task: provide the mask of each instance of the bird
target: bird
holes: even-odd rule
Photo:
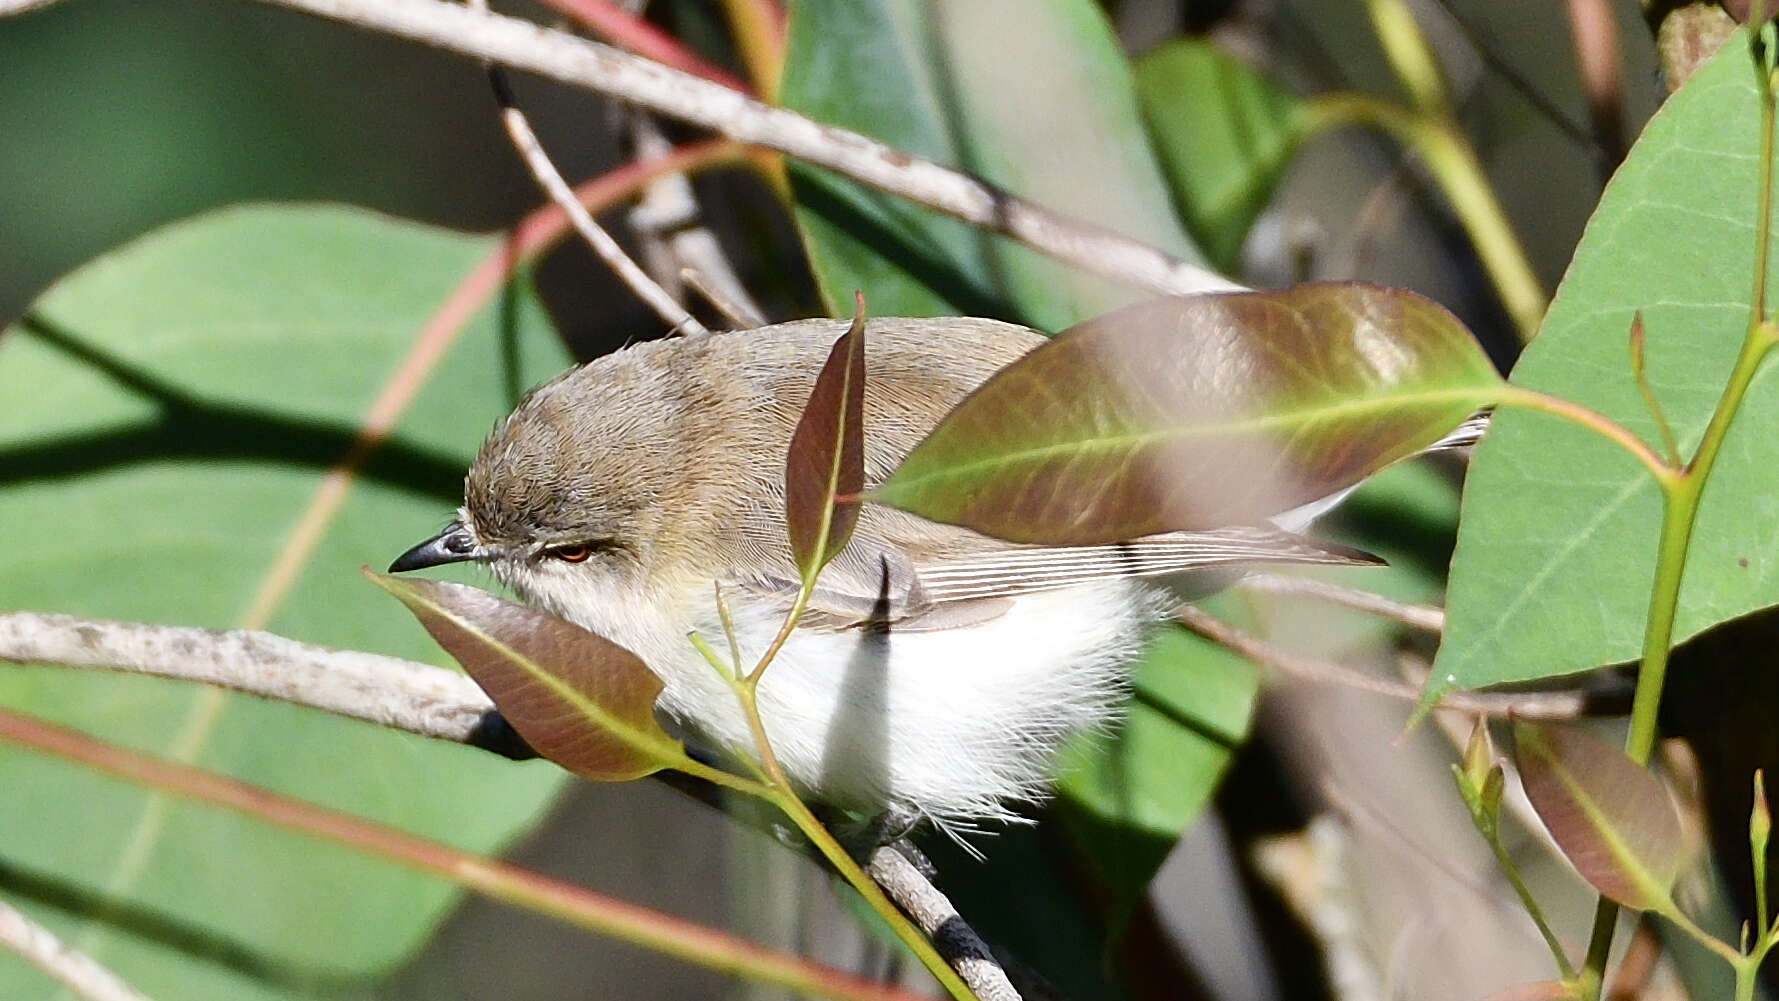
[[[1116,544],[1062,547],[1012,543],[880,505],[864,504],[851,539],[816,580],[804,617],[764,672],[757,689],[758,714],[780,767],[801,797],[904,828],[926,821],[953,833],[1021,819],[1021,807],[1047,796],[1058,750],[1073,734],[1113,730],[1141,646],[1181,599],[1224,587],[1252,568],[1273,564],[1364,564],[1376,559],[1266,524],[1156,535]],[[731,630],[745,670],[766,650],[797,596],[800,579],[785,532],[784,473],[786,450],[829,348],[849,328],[845,320],[812,319],[711,335],[641,342],[580,365],[529,392],[482,444],[465,478],[464,502],[445,529],[399,556],[392,573],[463,561],[481,564],[527,603],[600,635],[637,655],[663,681],[656,712],[675,732],[701,747],[736,756],[755,755],[751,727],[731,685],[694,646],[693,635],[724,651]],[[871,318],[865,326],[864,449],[866,485],[880,484],[953,407],[997,371],[1046,342],[1033,330],[987,318]]]

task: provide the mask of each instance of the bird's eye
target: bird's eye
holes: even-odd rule
[[[546,552],[549,556],[567,563],[576,564],[586,561],[592,554],[593,549],[590,545],[581,544],[555,547]]]

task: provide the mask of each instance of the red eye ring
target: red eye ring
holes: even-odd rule
[[[585,545],[572,545],[553,548],[547,554],[566,563],[576,564],[584,562],[592,555],[593,550],[591,546]]]

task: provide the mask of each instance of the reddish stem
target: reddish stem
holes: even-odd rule
[[[0,739],[72,761],[144,787],[244,813],[271,824],[349,846],[440,877],[499,900],[524,907],[608,936],[709,968],[810,993],[862,1001],[924,1001],[912,994],[753,944],[726,933],[496,861],[485,859],[387,827],[192,767],[158,759],[35,719],[0,709]]]
[[[743,93],[752,94],[752,90],[746,82],[698,56],[676,39],[659,28],[606,0],[541,0],[544,4],[576,20],[602,39],[641,56]]]

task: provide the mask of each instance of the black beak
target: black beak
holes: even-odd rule
[[[395,559],[389,567],[389,572],[397,573],[475,559],[477,546],[472,536],[459,521],[454,520],[437,535],[411,548]]]

